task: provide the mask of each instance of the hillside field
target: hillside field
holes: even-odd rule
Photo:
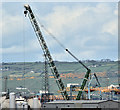
[[[16,91],[16,89],[15,88],[20,86],[25,87],[27,87],[30,91],[34,92],[38,92],[39,90],[43,89],[44,81],[44,69],[45,67],[44,62],[16,62],[12,63],[2,63],[1,72],[2,70],[2,80],[3,90],[4,92],[5,85],[5,81],[4,77],[8,76],[7,77],[7,89],[9,89],[12,91]],[[87,67],[91,69],[91,76],[94,72],[97,75],[100,82],[102,86],[107,86],[111,84],[118,84],[118,62],[116,61],[107,61],[109,62],[103,61],[96,61],[92,60],[90,61],[83,61],[83,62]],[[82,81],[86,72],[85,68],[77,62],[63,62],[55,61],[56,66],[63,81],[66,87],[67,83],[76,83],[81,84]],[[50,90],[52,92],[57,93],[58,88],[55,81],[54,77],[51,72],[49,67],[48,65],[48,70]],[[92,84],[93,87],[96,83],[95,79],[93,79]]]

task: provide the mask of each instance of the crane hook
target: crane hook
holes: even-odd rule
[[[26,16],[28,12],[28,11],[25,10],[24,12],[25,16],[26,18]]]

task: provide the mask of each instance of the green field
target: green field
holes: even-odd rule
[[[30,91],[34,92],[38,92],[38,91],[43,89],[44,81],[44,77],[43,79],[44,74],[41,75],[42,72],[44,72],[44,62],[24,62],[26,63],[20,62],[18,62],[14,63],[2,63],[2,77],[3,75],[2,82],[3,87],[2,85],[3,92],[5,87],[5,82],[4,77],[6,76],[8,77],[7,84],[7,89],[10,89],[10,91],[16,91],[16,89],[15,88],[20,86],[27,87]],[[118,84],[118,62],[116,61],[103,62],[99,61],[92,61],[94,60],[85,62],[83,62],[86,66],[90,68],[92,73],[96,72],[105,72],[104,77],[99,75],[98,77],[100,82],[102,86],[106,86],[112,84]],[[64,74],[71,73],[80,75],[84,73],[84,75],[86,71],[79,63],[75,62],[58,62],[56,61],[55,63],[57,68],[59,72],[59,74]],[[81,84],[83,78],[62,78],[63,81],[66,87],[67,83],[77,83]],[[50,91],[55,93],[56,95],[57,93],[58,88],[57,86],[54,78],[49,78]],[[52,74],[49,67],[48,68],[48,74],[51,75],[53,75]],[[95,79],[93,79],[92,83],[93,87],[96,83]],[[29,78],[24,79],[25,77],[34,77],[32,76],[36,77],[33,79],[29,79]],[[18,78],[22,79],[22,78],[25,80],[17,80]],[[10,80],[11,76],[13,80]],[[109,82],[108,80],[109,77]]]

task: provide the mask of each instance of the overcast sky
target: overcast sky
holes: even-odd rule
[[[87,59],[94,60],[107,59],[118,60],[118,25],[118,2],[101,2],[103,3],[97,2],[98,3],[92,2],[64,2],[41,2],[33,3],[29,3],[35,15],[38,22],[42,23],[42,25],[50,31],[62,44],[72,52],[75,56],[81,60],[89,60]],[[0,53],[2,49],[2,60],[3,62],[36,61],[44,61],[43,53],[39,44],[37,38],[35,34],[28,18],[24,16],[24,7],[23,7],[25,3],[19,2],[11,2],[9,3],[7,2],[2,4],[2,21],[0,21],[1,26],[0,27],[0,31],[2,28],[2,45]],[[45,39],[54,60],[65,61],[74,61],[74,59],[67,53],[65,51],[49,34],[45,32],[41,26],[42,34]]]

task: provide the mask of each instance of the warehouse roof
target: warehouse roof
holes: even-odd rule
[[[77,103],[101,103],[109,101],[118,102],[120,101],[110,100],[67,100],[69,101],[63,100],[59,100],[55,101],[49,102],[50,103],[62,104],[66,104],[67,103],[71,104],[74,103],[72,104]]]

